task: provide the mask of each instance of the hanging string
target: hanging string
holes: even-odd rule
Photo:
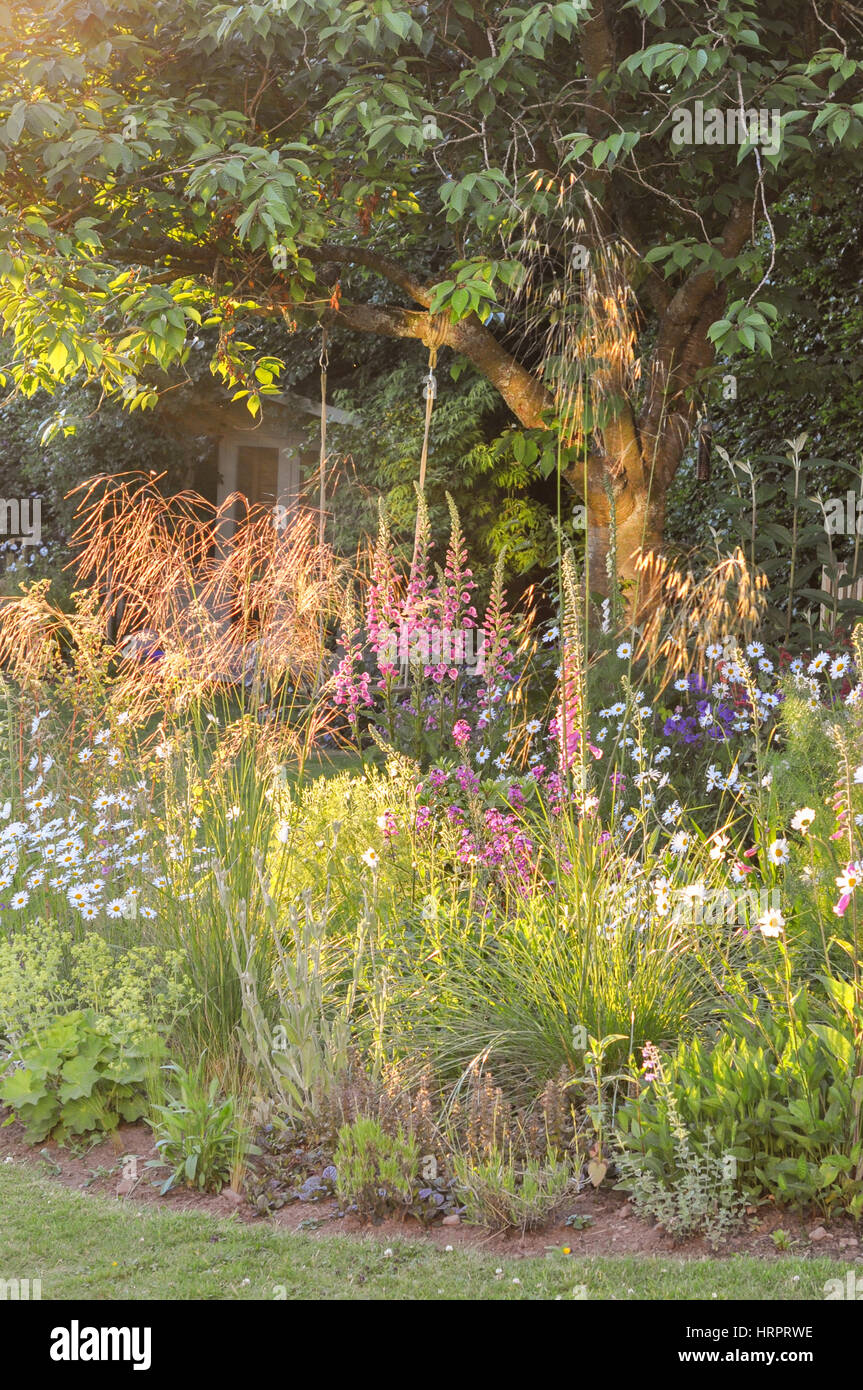
[[[319,514],[318,537],[319,545],[322,549],[325,539],[326,517],[326,467],[327,433],[327,406],[328,338],[327,329],[323,326],[322,331],[321,350],[319,358],[320,372],[321,404],[319,477]],[[323,566],[323,553],[321,553],[321,563]]]
[[[437,346],[430,346],[429,351],[428,373],[424,379],[423,393],[426,401],[424,432],[419,471],[418,490],[421,496],[424,492],[428,457],[432,411],[437,392],[437,381],[433,370],[437,364]],[[411,566],[411,579],[415,574],[418,559],[420,514],[418,508],[416,521],[413,554]]]
[[[418,487],[420,493],[424,493],[428,458],[433,405],[437,394],[437,381],[434,370],[437,365],[437,354],[446,334],[447,321],[444,315],[429,316],[428,326],[423,340],[429,347],[428,371],[424,381],[423,393],[426,403],[423,440],[421,454]],[[413,556],[410,577],[414,576],[418,559],[420,514],[418,510],[416,523]]]
[[[321,349],[319,357],[321,401],[319,476],[318,537],[320,575],[322,587],[326,578],[326,562],[324,548],[326,526],[326,466],[327,444],[327,389],[328,355],[328,336],[326,327],[322,327]],[[324,647],[326,635],[326,625],[322,610],[319,625],[320,657],[312,691],[313,695],[317,695],[325,679],[324,660]]]
[[[433,405],[437,392],[437,382],[434,372],[437,362],[437,347],[433,346],[429,350],[428,372],[424,380],[423,392],[426,402],[424,433],[421,455],[419,478],[419,490],[424,491],[429,446],[430,432]]]

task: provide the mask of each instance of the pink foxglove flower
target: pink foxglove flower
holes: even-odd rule
[[[478,689],[478,698],[490,705],[502,699],[504,683],[509,675],[509,669],[515,658],[511,645],[512,619],[508,611],[503,583],[503,554],[501,554],[495,567],[491,591],[483,623],[483,645],[478,657],[476,672],[485,676],[487,685]]]
[[[374,552],[367,610],[367,627],[369,642],[375,654],[381,677],[378,688],[386,689],[388,684],[398,673],[398,640],[399,606],[397,600],[397,576],[392,553],[392,537],[382,501],[380,505],[378,536]]]
[[[452,731],[452,737],[458,748],[464,748],[470,740],[471,736],[471,728],[465,719],[459,719],[454,725]]]
[[[431,663],[424,673],[439,683],[447,679],[456,682],[460,673],[459,667],[465,662],[467,640],[473,641],[473,631],[477,626],[477,613],[472,601],[472,595],[475,588],[472,571],[467,564],[467,551],[458,513],[451,496],[446,494],[451,520],[451,532],[443,573],[434,592],[440,629],[447,647],[446,654],[450,659]],[[465,635],[469,631],[472,635],[469,640]]]
[[[343,630],[338,640],[343,652],[333,677],[333,699],[335,704],[344,708],[356,731],[357,719],[360,710],[370,708],[373,703],[370,688],[371,676],[361,668],[362,652],[359,629],[356,623],[351,593],[349,592],[345,609]]]

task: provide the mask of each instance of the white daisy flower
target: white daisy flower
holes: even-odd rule
[[[10,906],[17,911],[26,906],[29,900],[29,894],[22,890],[15,894],[10,901]]]
[[[769,862],[774,865],[782,865],[788,862],[790,855],[790,851],[788,843],[785,839],[779,838],[774,841],[768,846],[767,853],[767,857]]]
[[[362,862],[372,869],[376,869],[379,863],[380,857],[376,851],[372,848],[368,848],[361,856]]]
[[[756,926],[763,936],[774,938],[780,936],[785,926],[785,920],[781,912],[777,909],[768,909],[757,922]]]
[[[861,876],[861,866],[859,862],[850,862],[843,873],[835,878],[836,885],[842,894],[853,892],[860,882]]]
[[[664,887],[655,891],[655,909],[659,915],[664,915],[669,911],[671,903],[669,890]]]

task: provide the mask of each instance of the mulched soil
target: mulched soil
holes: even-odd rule
[[[638,1255],[670,1256],[694,1259],[738,1254],[781,1259],[786,1252],[778,1250],[770,1234],[781,1228],[791,1239],[789,1255],[826,1257],[863,1264],[863,1228],[844,1217],[826,1222],[816,1213],[798,1213],[766,1203],[751,1211],[751,1229],[725,1241],[715,1252],[703,1237],[676,1243],[657,1226],[638,1219],[624,1194],[610,1190],[590,1188],[566,1200],[556,1217],[539,1233],[492,1233],[463,1224],[422,1226],[411,1218],[364,1225],[354,1215],[341,1217],[335,1200],[292,1202],[270,1217],[260,1216],[242,1194],[226,1189],[216,1196],[177,1188],[160,1197],[158,1173],[143,1166],[158,1155],[147,1125],[122,1125],[116,1133],[95,1143],[85,1140],[74,1151],[49,1141],[38,1147],[25,1142],[21,1123],[2,1124],[8,1113],[0,1109],[0,1160],[26,1165],[68,1188],[111,1196],[126,1202],[192,1211],[249,1223],[270,1220],[277,1226],[323,1239],[333,1233],[389,1239],[419,1239],[442,1246],[527,1256],[566,1246],[579,1256]],[[565,1218],[573,1213],[591,1218],[588,1227],[578,1230],[565,1226]],[[137,1156],[138,1181],[123,1177],[124,1158]]]

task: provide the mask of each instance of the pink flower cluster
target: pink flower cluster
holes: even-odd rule
[[[515,658],[515,654],[510,647],[511,632],[513,626],[512,619],[508,611],[502,581],[502,567],[497,565],[491,592],[484,619],[484,629],[485,643],[480,670],[484,675],[487,684],[478,691],[479,698],[490,705],[500,700],[503,692],[500,683],[505,682],[509,675],[509,669]]]
[[[444,565],[443,582],[432,590],[437,622],[442,632],[457,634],[477,627],[477,613],[473,603],[473,592],[476,587],[472,571],[468,566],[467,549],[455,507],[450,498],[451,532]],[[445,679],[456,681],[460,673],[457,666],[439,662],[424,667],[424,674],[439,684]]]
[[[389,528],[382,509],[377,543],[374,551],[367,609],[367,630],[370,645],[375,654],[381,677],[377,687],[385,691],[388,681],[398,675],[398,668],[392,659],[397,645],[397,631],[400,614],[397,596],[398,581],[392,554]]]
[[[535,852],[533,842],[526,833],[522,823],[514,814],[491,808],[484,813],[482,833],[479,835],[464,829],[457,851],[460,862],[497,870],[515,882],[520,892],[526,892],[534,877],[534,864]]]
[[[559,689],[560,698],[555,717],[549,722],[549,735],[558,744],[560,769],[565,773],[580,761],[581,732],[578,726],[580,674],[576,667],[577,656],[574,644],[564,640],[562,662],[562,672]],[[602,751],[587,740],[587,746],[594,759],[602,758]]]
[[[362,671],[360,665],[362,652],[358,631],[354,626],[347,631],[343,632],[340,638],[343,653],[333,677],[333,699],[335,704],[346,708],[350,717],[355,720],[359,710],[370,707],[372,703],[370,687],[371,679],[369,673]]]
[[[458,748],[463,748],[469,743],[471,736],[471,728],[465,719],[460,719],[453,725],[452,734],[453,740]]]

